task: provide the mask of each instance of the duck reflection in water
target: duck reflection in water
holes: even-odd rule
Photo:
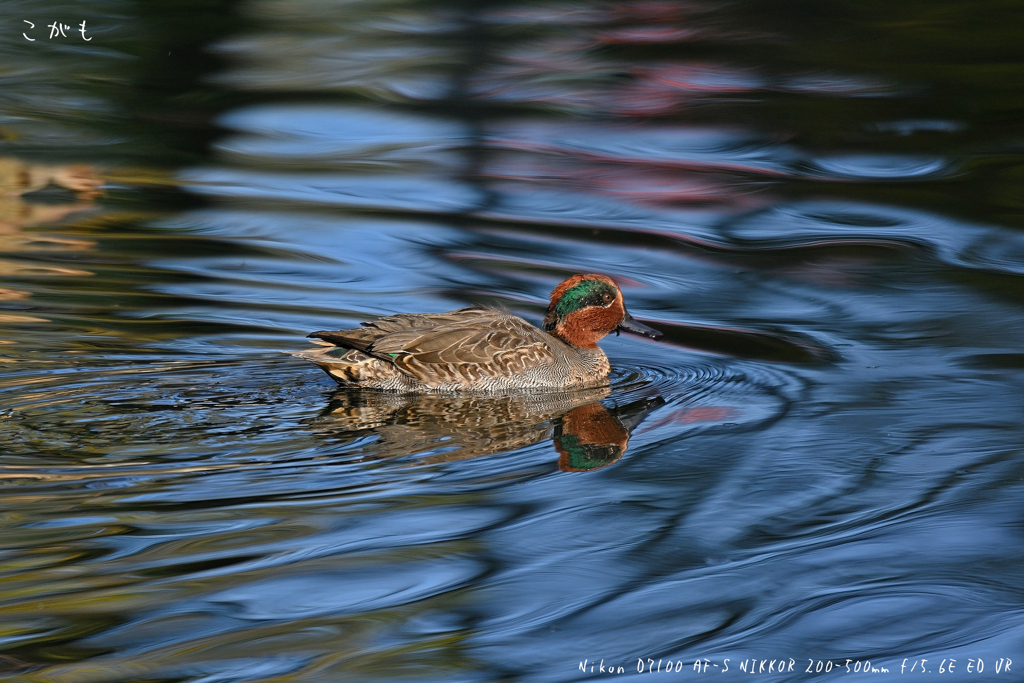
[[[14,158],[0,156],[0,196],[19,196],[40,190],[52,184],[73,191],[81,199],[91,199],[99,195],[102,182],[92,167],[84,164],[52,165],[33,164]]]
[[[571,392],[522,393],[496,396],[476,395],[399,394],[385,392],[352,390],[338,392],[317,422],[318,431],[348,438],[371,435],[377,436],[370,459],[384,459],[423,454],[414,464],[427,464],[465,460],[530,446],[551,439],[558,454],[558,468],[564,471],[581,472],[603,468],[619,460],[627,449],[630,433],[652,410],[665,402],[661,397],[638,399],[621,406],[606,407],[602,400],[611,394],[609,386]]]
[[[95,245],[92,241],[41,234],[27,229],[34,226],[57,222],[72,214],[95,207],[93,200],[100,192],[101,181],[93,169],[84,165],[65,165],[57,166],[33,164],[13,158],[0,157],[0,253],[8,255],[30,252],[64,252],[89,250]],[[84,270],[29,261],[2,259],[0,263],[0,276],[18,277],[39,275],[48,276],[86,276],[92,274]],[[21,196],[41,190],[52,185],[74,192],[77,201],[72,203],[51,204],[26,200]],[[28,291],[0,287],[0,301],[22,300],[31,297]],[[39,322],[40,318],[18,314],[0,313],[0,322]]]
[[[88,241],[62,238],[23,232],[24,228],[58,221],[73,213],[95,207],[93,200],[100,192],[101,181],[91,167],[82,165],[49,166],[27,163],[17,159],[0,157],[0,251],[9,252],[34,250],[43,247],[54,247],[70,250],[88,249],[94,244]],[[76,203],[50,204],[26,201],[21,197],[52,185],[73,191],[77,199]]]

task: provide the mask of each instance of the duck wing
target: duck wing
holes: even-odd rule
[[[415,337],[441,326],[474,320],[493,312],[479,307],[469,307],[445,313],[433,314],[402,314],[380,318],[374,321],[361,323],[361,327],[348,330],[311,332],[307,337],[321,339],[337,346],[368,352],[375,342],[391,335],[411,334]]]
[[[406,333],[388,336],[375,343],[371,349],[375,352],[387,353],[396,367],[420,381],[428,383],[460,377],[476,380],[482,377],[514,376],[532,368],[555,364],[555,355],[540,331],[514,316],[504,316],[498,319],[481,320],[471,326],[461,323],[443,326],[412,338]]]
[[[521,373],[530,368],[553,364],[557,358],[548,343],[547,335],[520,318],[496,310],[472,308],[432,316],[408,315],[382,319],[357,330],[312,335],[340,346],[350,347],[391,363],[407,375],[427,384],[453,380],[459,377],[474,380],[484,376],[497,377]]]

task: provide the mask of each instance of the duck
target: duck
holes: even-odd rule
[[[503,309],[475,306],[437,314],[399,314],[364,323],[357,329],[314,332],[307,336],[321,343],[321,347],[296,354],[320,367],[343,388],[370,389],[398,393],[475,393],[490,394],[526,390],[568,390],[607,385],[611,364],[597,343],[611,332],[627,332],[658,340],[662,333],[635,320],[626,310],[621,291],[611,278],[597,274],[574,274],[553,289],[541,329]]]

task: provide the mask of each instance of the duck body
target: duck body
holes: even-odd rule
[[[472,307],[439,314],[408,314],[386,317],[352,330],[313,333],[334,346],[305,352],[302,356],[318,365],[342,386],[367,388],[406,393],[435,392],[474,392],[493,393],[521,389],[564,389],[596,386],[606,381],[611,367],[601,348],[587,349],[575,347],[533,326],[523,319],[496,309]]]
[[[314,332],[310,336],[330,345],[298,354],[316,364],[343,387],[381,390],[402,393],[500,393],[523,390],[566,390],[606,385],[611,366],[596,342],[617,328],[657,338],[661,334],[636,322],[625,311],[620,292],[611,280],[601,275],[576,275],[562,283],[553,293],[543,330],[508,312],[492,308],[472,307],[436,314],[401,314],[363,323],[359,329]]]

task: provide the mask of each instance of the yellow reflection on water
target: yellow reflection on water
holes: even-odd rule
[[[35,226],[59,222],[68,216],[95,207],[94,200],[101,192],[102,181],[93,167],[79,164],[59,165],[34,164],[8,157],[0,157],[0,252],[7,254],[42,252],[52,253],[90,250],[96,245],[92,241],[42,234],[28,229]],[[63,266],[44,264],[26,260],[0,259],[0,277],[16,278],[66,276],[78,277],[92,275],[91,271]],[[55,186],[72,191],[77,200],[69,204],[48,204],[26,200],[22,197],[50,186]],[[44,318],[23,313],[0,312],[0,323],[32,323],[49,322]],[[21,289],[0,286],[0,301],[21,301],[31,298],[31,293]]]

